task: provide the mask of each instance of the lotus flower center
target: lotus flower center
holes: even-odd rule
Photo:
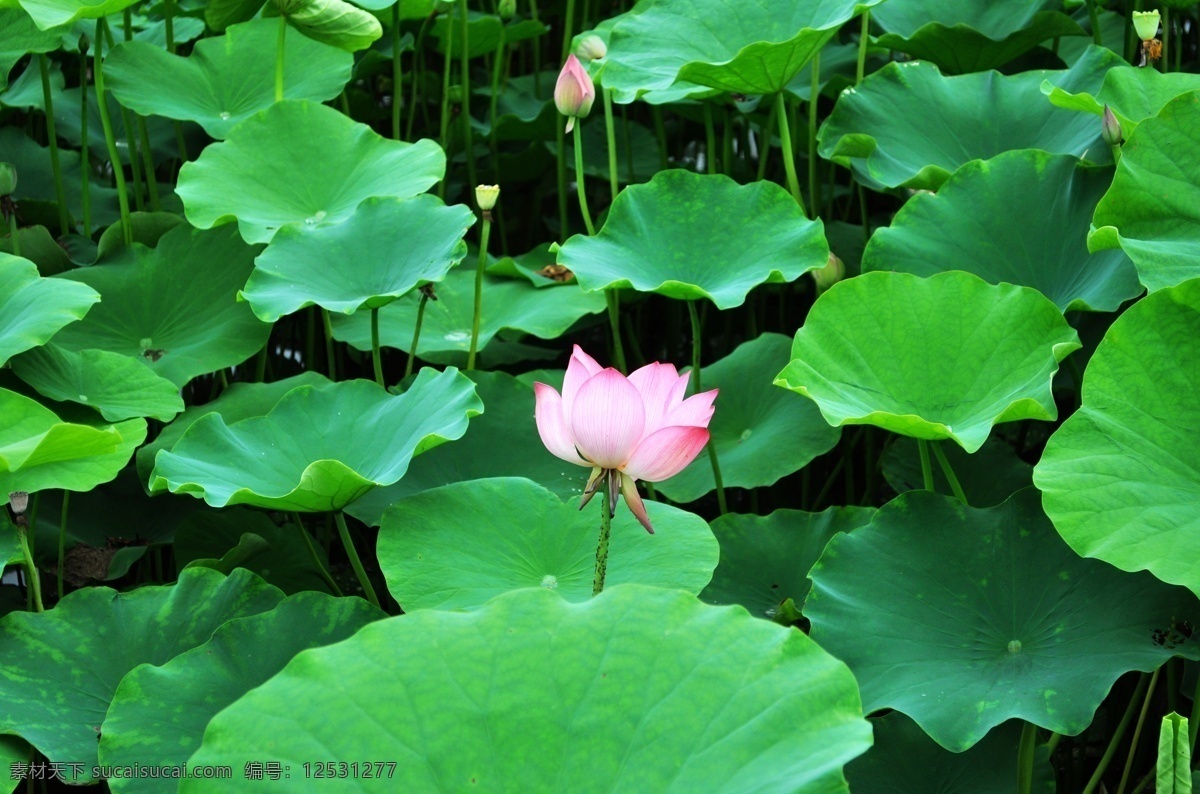
[[[1022,643],[1018,640],[1013,640],[1008,643],[1007,648],[1008,652],[1013,654],[1018,653],[1022,650]]]
[[[541,580],[541,586],[547,589],[551,589],[552,590],[557,588],[558,584],[557,578],[552,575],[548,574]]]

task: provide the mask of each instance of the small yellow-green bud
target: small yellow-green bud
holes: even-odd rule
[[[499,0],[498,7],[498,14],[502,20],[509,20],[516,14],[517,4],[516,0]]]
[[[844,278],[845,274],[845,266],[843,261],[830,251],[826,265],[819,270],[811,271],[815,282],[818,296],[824,292]]]
[[[1112,111],[1106,103],[1103,111],[1101,132],[1103,140],[1111,146],[1119,146],[1123,141],[1122,131],[1119,122]]]
[[[595,34],[589,34],[581,39],[577,44],[574,51],[578,58],[583,61],[590,61],[602,59],[607,55],[607,47],[601,37]]]
[[[0,162],[0,196],[7,196],[13,194],[17,186],[17,172],[16,168],[12,163]]]
[[[1160,12],[1156,10],[1142,12],[1136,11],[1132,12],[1132,20],[1138,38],[1143,41],[1151,40],[1155,38],[1160,24]]]
[[[475,187],[475,198],[479,209],[485,212],[492,210],[497,202],[500,192],[500,187],[497,185],[479,185]]]

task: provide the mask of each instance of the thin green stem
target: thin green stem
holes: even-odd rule
[[[1134,692],[1124,713],[1110,737],[1109,742],[1096,768],[1080,794],[1092,794],[1100,783],[1104,773],[1112,759],[1133,715],[1134,710],[1147,688],[1149,677],[1143,673],[1140,677]]]
[[[287,16],[280,14],[279,20],[275,69],[274,100],[278,102],[284,99],[284,64],[287,28]]]
[[[505,40],[506,28],[502,26],[501,33],[493,59],[491,85],[489,104],[489,125],[494,151],[498,144],[495,130],[498,113],[498,98],[500,93],[501,79],[504,70],[505,58]]]
[[[595,236],[595,229],[587,203],[586,190],[586,181],[584,169],[583,148],[581,125],[577,119],[573,131],[575,170],[577,193],[579,204],[587,232],[589,236]]]
[[[58,538],[57,575],[57,597],[60,602],[64,595],[64,569],[66,534],[69,508],[70,492],[63,489]]]
[[[716,164],[716,153],[715,130],[711,103],[706,101],[703,106],[703,114],[705,129],[705,158],[706,172],[711,175],[717,173]]]
[[[759,158],[757,177],[758,181],[764,181],[772,147],[772,139],[776,125],[776,118],[778,111],[778,103],[772,103],[766,122],[761,131],[761,135],[758,154]]]
[[[104,36],[107,29],[105,17],[99,17],[96,21],[96,29],[93,70],[95,82],[95,90],[100,118],[113,171],[118,197],[124,243],[127,247],[132,245],[133,239],[128,196],[122,163],[117,148],[105,94],[103,75],[102,55]]]
[[[325,337],[325,347],[327,359],[327,364],[330,380],[336,381],[337,377],[333,335],[332,331],[331,320],[328,310],[322,307],[321,312]]]
[[[53,171],[61,234],[65,235],[71,231],[61,170],[49,70],[49,60],[44,53],[38,53],[38,59],[43,93],[45,114],[50,156]],[[85,137],[83,146],[87,146]]]
[[[373,587],[366,573],[350,535],[343,513],[339,510],[334,513],[339,535],[352,567],[368,601],[375,607],[380,607],[380,603]]]
[[[935,490],[929,451],[929,443],[923,439],[917,439],[923,479],[923,484],[924,490],[933,492]]]
[[[857,57],[855,85],[861,83],[865,75],[865,65],[870,36],[869,32],[870,26],[870,9],[863,11],[861,18],[860,40]]]
[[[968,504],[967,499],[958,479],[951,467],[940,442],[936,442],[929,443],[937,459],[943,473],[949,483],[953,493],[964,505]]]
[[[140,145],[143,165],[149,196],[150,210],[157,212],[160,207],[160,200],[150,140],[147,127],[144,118],[138,114],[133,114],[140,141]]]
[[[386,388],[383,375],[381,357],[379,335],[379,308],[371,308],[371,328],[372,360],[374,376],[376,381],[379,386]]]
[[[613,105],[610,91],[601,88],[604,106],[610,188],[612,202],[615,200],[619,192],[617,146],[613,113]]]
[[[1117,794],[1124,794],[1125,789],[1128,782],[1140,737],[1151,702],[1155,687],[1161,671],[1161,666],[1153,672],[1148,686],[1130,744],[1126,761],[1117,790]]]
[[[565,63],[570,51],[570,47],[573,34],[576,0],[567,0],[563,28],[563,38],[560,58],[560,62]]]
[[[614,486],[612,479],[607,473],[601,475],[604,481],[602,491],[599,495],[601,503],[601,526],[595,558],[595,563],[593,585],[593,596],[599,595],[603,591],[606,575],[611,525],[610,491]]]
[[[439,141],[444,151],[449,151],[449,126],[450,104],[449,100],[452,53],[448,42],[443,60],[442,90],[440,124],[439,131]],[[445,198],[446,184],[446,176],[438,183],[438,194],[440,198]]]
[[[80,150],[81,195],[82,213],[82,231],[84,236],[90,239],[91,235],[90,187],[90,152],[88,142],[88,102],[87,51],[86,47],[80,51],[79,69],[81,108],[80,132],[82,144]]]
[[[401,130],[402,78],[402,58],[400,50],[400,2],[395,2],[392,7],[392,22],[391,39],[393,54],[391,123],[392,121],[392,139],[400,140]]]
[[[143,179],[141,164],[139,153],[140,145],[136,136],[137,132],[134,120],[136,116],[128,108],[121,106],[121,112],[130,163],[130,171],[132,179],[134,203],[137,211],[145,211],[142,185]],[[133,37],[132,24],[132,9],[126,8],[123,13],[123,19],[124,41],[131,41]],[[110,31],[109,36],[110,47],[115,47],[116,43]]]
[[[463,149],[465,153],[468,176],[468,185],[478,185],[475,159],[473,155],[473,130],[471,126],[470,103],[470,83],[469,60],[470,49],[469,40],[469,22],[467,0],[459,0],[459,7],[461,15],[461,40],[460,61],[461,103],[460,114],[462,127]]]
[[[429,27],[435,15],[431,13],[422,23],[415,42],[414,51],[413,79],[409,105],[409,115],[404,138],[412,140],[416,114],[419,86],[422,81],[422,65],[423,43]]]
[[[491,226],[491,211],[484,211],[479,251],[475,281],[474,306],[471,341],[468,354],[467,371],[474,370],[478,346],[479,333],[481,323],[484,273],[486,264]]]
[[[8,213],[8,220],[12,252],[14,256],[21,256],[21,250],[20,241],[18,233],[19,231],[15,211]]]
[[[1189,741],[1192,756],[1195,756],[1196,745],[1198,732],[1200,732],[1200,676],[1198,676],[1195,688],[1192,695],[1193,701],[1188,723]]]
[[[702,389],[701,355],[702,351],[701,324],[695,302],[690,299],[687,303],[692,335],[692,379],[693,394],[699,394]],[[722,476],[718,458],[714,445],[711,440],[707,445],[708,454],[713,472],[719,511],[722,516],[728,512]]]
[[[1017,775],[1017,794],[1031,794],[1033,784],[1037,726],[1030,722],[1025,722],[1022,731],[1018,748]]]
[[[28,534],[25,528],[18,527],[17,532],[18,538],[21,548],[26,571],[27,583],[34,608],[38,612],[44,612],[44,607],[40,583],[40,576],[33,558],[33,552],[28,542]],[[31,531],[33,524],[31,520],[30,527]]]
[[[624,374],[628,372],[620,328],[620,294],[618,289],[605,289],[608,316],[612,335],[614,359],[618,370]]]
[[[429,300],[431,286],[421,290],[421,296],[419,300],[417,314],[412,343],[409,352],[408,359],[406,363],[405,378],[412,374],[417,356],[418,345],[427,301]]]
[[[820,196],[818,190],[817,158],[816,154],[817,140],[817,120],[820,80],[820,52],[813,57],[812,64],[811,88],[808,111],[808,164],[809,206],[813,207],[814,215],[818,211],[820,204]]]
[[[304,540],[312,561],[320,576],[330,588],[331,592],[338,597],[343,597],[342,592],[317,553],[313,539],[305,528],[299,513],[293,512],[291,516]]]
[[[795,165],[793,148],[790,127],[783,92],[776,94],[775,104],[785,170],[789,189],[804,214],[808,214],[802,197]]]
[[[658,148],[660,170],[667,170],[669,166],[668,149],[662,107],[659,105],[652,105],[651,111]]]
[[[1161,42],[1162,46],[1161,53],[1160,68],[1162,72],[1169,72],[1169,66],[1170,22],[1170,14],[1169,7],[1164,5],[1161,9],[1161,17],[1162,33]]]
[[[1092,31],[1094,44],[1098,46],[1103,46],[1101,26],[1098,14],[1096,0],[1086,0],[1086,4],[1088,12],[1090,24]]]

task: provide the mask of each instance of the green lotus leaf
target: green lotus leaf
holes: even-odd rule
[[[19,0],[20,5],[39,28],[44,31],[57,27],[68,25],[80,20],[93,20],[115,14],[124,10],[134,4],[137,0]]]
[[[573,271],[583,289],[594,290],[617,287],[653,292],[679,299],[710,298],[720,310],[741,306],[750,290],[759,284],[789,282],[826,264],[829,251],[820,220],[808,220],[788,192],[777,184],[766,180],[742,186],[722,175],[700,175],[681,170],[660,171],[649,183],[631,186],[619,194],[597,236],[574,235],[559,248],[558,262]]]
[[[330,107],[302,100],[283,100],[255,114],[233,128],[224,142],[207,146],[199,158],[182,166],[177,191],[183,201],[189,222],[204,229],[236,220],[243,237],[250,243],[268,242],[279,227],[293,222],[312,227],[336,224],[348,219],[363,199],[375,196],[411,197],[429,188],[443,176],[446,156],[436,144],[425,139],[412,144],[386,139]]]
[[[61,31],[40,29],[31,16],[15,5],[0,7],[0,90],[7,89],[9,73],[15,64],[28,54],[51,52],[59,48]]]
[[[7,90],[0,89],[0,105],[27,110],[32,109],[44,109],[44,96],[38,60],[32,57],[22,73],[9,84]],[[56,99],[65,89],[65,78],[57,62],[50,60],[47,65],[52,94]],[[7,75],[4,65],[0,62],[0,71]],[[25,21],[36,30],[26,14]],[[0,9],[0,20],[4,19],[4,9]],[[5,85],[0,78],[0,86]],[[40,31],[40,35],[49,35]]]
[[[878,44],[936,64],[947,74],[960,74],[997,68],[1052,38],[1087,35],[1085,31],[1068,16],[1057,9],[1061,4],[1060,0],[1013,0],[983,3],[961,0],[949,3],[932,0],[890,0],[873,13],[873,20],[887,32],[877,39]]]
[[[14,774],[14,764],[29,763],[33,757],[33,749],[29,744],[18,737],[9,735],[0,735],[0,793],[9,794],[17,789],[23,781],[23,777]]]
[[[4,152],[5,161],[15,164],[20,175],[17,191],[13,197],[19,204],[35,201],[56,202],[57,198],[52,163],[49,150],[30,139],[18,126],[0,126],[0,151]],[[80,155],[74,151],[60,147],[59,157],[66,202],[72,217],[82,218],[82,191]],[[120,220],[117,191],[98,179],[90,179],[88,191],[93,224],[104,225]]]
[[[818,133],[820,156],[851,168],[862,183],[876,189],[900,187],[936,190],[959,166],[973,159],[987,159],[1013,149],[1042,149],[1049,153],[1098,158],[1107,156],[1108,148],[1100,139],[1100,125],[1092,118],[1058,108],[1046,101],[1040,90],[1044,80],[1072,92],[1098,90],[1106,70],[1125,61],[1106,49],[1094,47],[1073,67],[1064,71],[1030,71],[1012,75],[984,72],[945,77],[931,62],[892,63],[866,78],[860,86],[845,90]]]
[[[178,226],[186,225],[186,221],[177,214],[170,212],[135,212],[129,214],[129,230],[133,241],[152,248],[157,246],[162,236]],[[96,244],[96,259],[106,259],[125,245],[123,225],[119,222],[113,224],[104,230]]]
[[[191,764],[232,764],[233,781],[183,780],[180,792],[249,790],[262,782],[240,779],[245,760],[280,761],[299,771],[306,759],[353,757],[398,760],[394,777],[354,781],[360,791],[504,789],[519,781],[521,790],[544,791],[578,780],[597,790],[741,792],[759,790],[845,792],[841,766],[871,745],[850,671],[799,632],[754,619],[739,608],[709,607],[682,592],[624,584],[580,604],[539,587],[501,595],[479,610],[459,613],[428,610],[367,625],[348,641],[301,654],[280,673],[214,717]]]
[[[485,275],[479,341],[479,348],[484,361],[493,361],[486,349],[505,328],[525,333],[544,339],[557,338],[583,316],[605,312],[606,303],[602,293],[586,293],[573,283],[540,290],[524,279],[499,278]],[[470,345],[474,303],[475,262],[452,269],[435,288],[436,300],[427,301],[419,341],[418,358],[440,364],[464,365]],[[382,345],[408,351],[411,346],[420,301],[418,294],[411,292],[379,310],[380,341]],[[366,312],[348,316],[332,315],[333,336],[361,350],[371,350],[370,318]]]
[[[495,122],[491,123],[490,115],[484,120],[471,118],[473,125],[484,135],[492,136],[498,141],[550,140],[555,138],[557,126],[562,123],[553,101],[553,91],[556,84],[557,72],[544,71],[539,74],[515,75],[501,84],[496,103],[497,111]],[[476,95],[491,96],[490,86],[482,86],[475,89]],[[582,129],[586,131],[591,125],[585,125]],[[585,143],[585,157],[588,150]]]
[[[849,42],[842,44],[832,41],[821,50],[818,80],[818,95],[836,97],[845,88],[854,84],[857,70],[858,47],[856,43]],[[791,81],[785,89],[789,97],[808,103],[812,93],[812,64],[811,60]],[[868,48],[867,62],[863,66],[868,74],[882,67],[887,62],[880,56],[888,53],[878,48]]]
[[[177,655],[161,666],[141,664],[122,678],[106,714],[98,750],[100,764],[118,766],[141,764],[153,767],[182,766],[201,743],[206,725],[215,714],[276,674],[299,652],[340,642],[385,614],[359,598],[338,598],[318,593],[301,593],[284,599],[267,611],[231,620],[220,626],[206,642]],[[162,781],[146,778],[126,778],[108,783],[117,794],[154,793],[162,791]]]
[[[274,72],[278,26],[273,20],[260,19],[229,27],[222,38],[206,38],[196,43],[191,56],[183,59],[147,42],[124,42],[113,49],[104,65],[106,84],[122,104],[143,115],[155,115],[199,123],[212,138],[223,139],[236,124],[274,103]],[[350,54],[315,41],[289,28],[284,49],[284,97],[322,101],[336,97],[350,79],[353,59]]]
[[[720,545],[720,561],[712,575],[712,580],[700,595],[701,600],[716,605],[739,604],[758,617],[772,619],[779,617],[783,603],[790,600],[794,609],[802,610],[811,586],[808,573],[832,537],[840,532],[849,532],[869,523],[875,511],[872,507],[830,507],[819,514],[787,509],[776,510],[767,516],[728,513],[713,520],[711,528]]]
[[[1188,718],[1181,716],[1174,711],[1163,717],[1160,727],[1157,762],[1156,766],[1155,791],[1166,794],[1190,794],[1193,790],[1193,772],[1191,766],[1191,746],[1189,738]]]
[[[12,356],[45,343],[65,326],[82,318],[100,298],[99,294],[88,286],[61,279],[41,278],[36,266],[27,259],[0,253],[0,367]]]
[[[352,53],[367,48],[382,36],[382,25],[374,15],[343,0],[302,0],[298,3],[292,3],[287,14],[288,22],[306,36],[317,41]],[[272,4],[267,7],[271,14],[275,14],[276,6]]]
[[[873,749],[846,766],[846,774],[854,794],[929,794],[932,790],[942,794],[1013,794],[1018,776],[1018,748],[1023,727],[1019,720],[1011,720],[992,730],[975,746],[962,753],[950,753],[928,737],[917,724],[900,712],[892,712],[883,717],[871,720],[875,741]],[[1043,744],[1036,749],[1032,793],[1053,794],[1056,790],[1054,769]]]
[[[770,332],[739,346],[730,355],[702,370],[703,389],[720,388],[716,411],[709,426],[712,443],[716,450],[725,487],[753,488],[772,485],[781,478],[802,468],[815,458],[833,449],[842,432],[825,422],[815,404],[772,385],[771,378],[790,360],[788,337]],[[711,460],[703,453],[677,475],[656,485],[656,489],[674,502],[692,502],[715,489]]]
[[[624,104],[639,99],[655,105],[722,91],[749,94],[777,93],[785,88],[795,75],[830,41],[844,23],[862,11],[878,5],[883,0],[824,0],[800,4],[785,0],[751,0],[733,5],[713,0],[645,0],[617,20],[610,33],[607,55],[599,79],[613,94],[614,102]]]
[[[473,609],[503,593],[521,588],[542,587],[552,590],[571,602],[591,599],[600,509],[597,501],[581,512],[576,498],[566,504],[549,491],[528,479],[510,477],[460,482],[409,496],[393,504],[383,516],[376,551],[390,592],[407,614],[424,609]],[[715,538],[700,516],[647,499],[646,507],[657,533],[649,535],[628,510],[620,506],[613,518],[606,587],[635,582],[698,594],[710,580],[720,552]]]
[[[1200,573],[1194,563],[1200,548],[1200,455],[1195,442],[1195,429],[1200,421],[1200,365],[1190,346],[1200,331],[1200,278],[1159,291],[1133,305],[1112,325],[1087,366],[1082,389],[1082,405],[1051,438],[1034,473],[1034,482],[1042,492],[1046,511],[1065,540],[1079,555],[1094,557],[1128,571],[1148,570],[1160,579],[1200,592]]]
[[[404,497],[456,482],[496,477],[527,477],[563,500],[580,495],[590,471],[564,462],[550,454],[541,442],[534,419],[534,393],[531,386],[506,373],[475,370],[464,374],[474,382],[476,391],[485,408],[484,413],[471,421],[466,434],[454,443],[441,446],[414,459],[404,477],[393,485],[374,489],[348,507],[347,512],[370,526],[378,526],[386,508]],[[498,456],[495,450],[505,450]]]
[[[1093,221],[1095,228],[1087,241],[1092,251],[1120,247],[1135,262],[1142,283],[1151,291],[1167,288],[1200,275],[1200,157],[1200,141],[1194,133],[1200,124],[1200,90],[1178,97],[1167,104],[1156,117],[1142,122],[1122,148],[1123,153],[1112,185],[1097,206]]]
[[[506,45],[511,45],[543,35],[551,29],[537,19],[515,19],[505,22],[495,15],[467,10],[469,54],[470,59],[495,54],[502,37]],[[462,47],[462,20],[457,4],[448,14],[438,15],[430,31],[437,41],[437,51],[446,55],[448,43],[450,57],[459,59]]]
[[[0,718],[0,730],[23,737],[54,763],[83,763],[82,775],[69,768],[63,770],[69,782],[92,783],[91,768],[97,764],[97,746],[106,712],[121,679],[140,664],[159,665],[207,641],[215,629],[228,620],[271,610],[284,596],[249,572],[239,570],[228,578],[206,568],[185,572],[174,586],[146,586],[124,593],[104,587],[89,587],[70,593],[51,610],[41,613],[12,612],[0,619],[0,688],[6,707]]]
[[[904,204],[891,225],[872,234],[863,256],[863,270],[897,270],[925,276],[948,270],[969,271],[994,284],[1004,282],[1035,288],[1063,310],[1117,311],[1121,304],[1143,292],[1132,263],[1121,250],[1088,254],[1086,239],[1093,211],[1112,180],[1112,169],[1087,167],[1070,155],[1051,155],[1037,149],[1005,152],[990,160],[964,163],[934,194],[919,194]]]
[[[53,400],[74,402],[94,407],[109,423],[137,417],[153,417],[162,421],[169,421],[185,407],[178,388],[174,383],[157,375],[144,364],[129,356],[102,350],[71,351],[54,344],[49,344],[22,354],[11,362],[14,372],[42,395]]]
[[[394,396],[369,381],[347,381],[322,389],[307,385],[291,390],[265,416],[246,418],[229,426],[217,412],[199,418],[170,449],[157,452],[149,490],[194,494],[215,507],[246,504],[273,509],[309,512],[338,511],[377,485],[388,485],[402,478],[413,455],[464,435],[468,418],[483,411],[470,382],[452,368],[440,373],[425,368],[405,394]]]
[[[1061,88],[1043,84],[1042,89],[1053,104],[1064,108],[1102,116],[1105,104],[1109,106],[1121,125],[1124,137],[1128,138],[1141,121],[1155,116],[1172,100],[1184,94],[1200,90],[1200,75],[1181,72],[1162,73],[1154,69],[1127,66],[1109,69],[1099,90],[1094,97],[1087,92],[1069,93]]]
[[[147,429],[145,420],[139,418],[113,424],[90,421],[84,416],[77,422],[65,421],[55,413],[34,400],[7,389],[0,390],[0,505],[8,504],[8,494],[18,491],[34,492],[52,488],[76,491],[87,491],[99,484],[113,479],[129,460],[135,448],[145,440]]]
[[[266,415],[288,392],[297,387],[307,385],[323,388],[332,383],[320,373],[307,371],[293,377],[269,383],[255,383],[237,382],[232,384],[215,399],[200,406],[190,406],[170,424],[163,428],[152,442],[138,449],[136,459],[139,476],[143,481],[148,481],[154,464],[154,457],[160,449],[170,449],[197,420],[210,413],[219,413],[227,425],[247,418]]]
[[[648,127],[632,122],[615,125],[614,131],[617,149],[617,175],[619,183],[630,184],[649,181],[661,168],[661,150],[658,139]],[[608,160],[607,135],[604,123],[582,125],[581,133],[584,143],[584,172],[587,176],[608,181],[610,174]],[[575,162],[573,138],[568,136],[564,145],[565,156],[568,162]],[[557,144],[552,140],[547,140],[546,148],[557,157]]]
[[[1032,484],[1033,466],[1022,460],[1012,446],[993,435],[974,453],[970,454],[957,445],[942,444],[942,450],[970,505],[977,507],[990,507],[999,505],[1016,492]],[[897,494],[925,488],[917,440],[904,437],[896,437],[886,448],[881,459],[882,473],[888,484]],[[939,493],[950,494],[952,489],[939,465],[932,465],[935,488]]]
[[[79,87],[66,90],[53,98],[58,135],[73,146],[82,148],[83,140],[81,97]],[[146,127],[150,153],[155,163],[160,164],[179,156],[178,141],[171,120],[150,115],[142,120]],[[94,86],[88,86],[87,143],[93,162],[108,162],[110,158]],[[130,151],[125,123],[126,115],[116,97],[107,90],[105,94],[118,157],[128,167]],[[169,184],[159,184],[160,193],[172,190]],[[183,127],[186,136],[195,129],[190,124]],[[106,185],[108,180],[97,180],[101,185]],[[49,188],[53,194],[53,182]]]
[[[433,195],[422,195],[407,199],[382,198],[365,200],[348,220],[338,225],[311,228],[295,225],[282,228],[255,262],[255,268],[239,297],[248,301],[260,320],[272,323],[285,315],[315,304],[336,313],[351,314],[359,310],[380,308],[424,283],[439,281],[466,256],[465,233],[475,221],[475,214],[465,205],[446,206]]]
[[[236,302],[235,297],[251,271],[256,249],[243,243],[233,228],[199,231],[183,225],[163,235],[154,250],[138,244],[116,252],[110,260],[99,266],[74,270],[61,277],[86,284],[100,292],[103,301],[82,321],[66,328],[54,337],[55,343],[71,351],[101,349],[140,359],[156,374],[182,387],[192,378],[243,362],[266,345],[271,327],[255,318],[249,307]]]
[[[1062,359],[1081,346],[1078,337],[1054,304],[1033,289],[1006,284],[990,285],[970,273],[951,271],[924,278],[897,272],[873,272],[838,283],[817,300],[794,340],[791,361],[774,383],[812,398],[830,425],[872,424],[900,434],[927,440],[953,439],[971,453],[981,448],[994,424],[1025,419],[1055,420],[1058,412],[1051,393],[1051,380]]]
[[[931,738],[950,751],[961,752],[978,743],[990,729],[1018,717],[1055,732],[1074,736],[1085,729],[1118,677],[1132,670],[1151,671],[1173,656],[1200,657],[1200,642],[1174,638],[1173,623],[1200,620],[1200,602],[1186,590],[1165,585],[1148,574],[1128,574],[1101,562],[1080,558],[1060,538],[1041,509],[1038,491],[1029,487],[996,508],[970,509],[951,497],[924,491],[906,492],[879,510],[869,526],[835,536],[810,574],[813,582],[806,610],[813,639],[850,666],[860,685],[866,712],[889,707],[912,717]],[[1173,635],[1160,643],[1158,631]]]

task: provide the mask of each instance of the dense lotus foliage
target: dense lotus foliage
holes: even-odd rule
[[[0,0],[0,793],[75,790],[126,792],[825,792],[986,794],[1192,792],[1200,690],[1200,6],[1186,0],[663,0]]]

